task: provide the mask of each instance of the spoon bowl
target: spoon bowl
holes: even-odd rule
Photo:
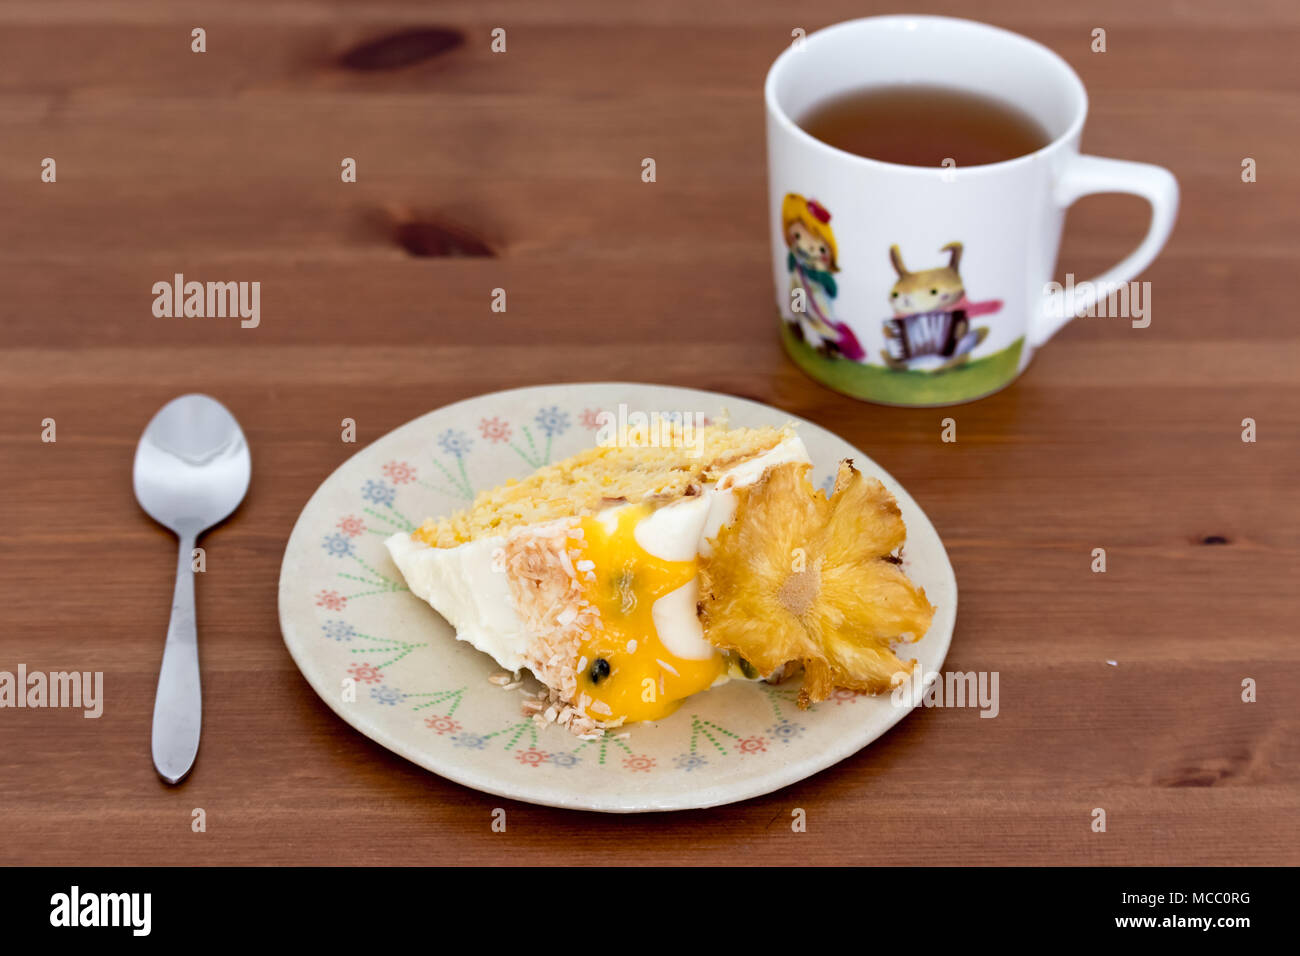
[[[166,782],[176,784],[191,770],[197,753],[201,723],[201,697],[194,604],[193,553],[198,536],[229,516],[245,497],[252,472],[248,446],[236,420],[222,404],[205,395],[189,394],[169,402],[149,422],[138,445],[132,470],[135,495],[145,513],[178,536],[179,548],[171,618],[161,668],[153,718],[152,751],[155,767]]]
[[[244,498],[251,476],[250,454],[239,424],[224,406],[206,395],[192,394],[176,398],[161,409],[148,424],[137,447],[133,472],[134,490],[139,504],[155,521],[179,535],[188,532],[197,535],[227,518]]]

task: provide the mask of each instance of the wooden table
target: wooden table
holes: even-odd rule
[[[1174,237],[1154,268],[1151,328],[1101,318],[1072,323],[1010,390],[956,410],[890,410],[836,396],[796,372],[779,348],[767,256],[761,77],[791,35],[889,5],[756,3],[306,3],[0,3],[0,404],[3,414],[0,670],[103,670],[107,703],[99,721],[65,710],[0,710],[0,863],[715,863],[1300,864],[1296,473],[1300,469],[1295,155],[1300,10],[1283,1],[1236,3],[1229,19],[1213,4],[989,0],[979,15],[1048,43],[1080,71],[1093,97],[1087,151],[1168,165],[1180,179],[1185,203]],[[339,442],[339,421],[354,417],[362,444],[429,409],[503,386],[625,378],[716,389],[772,403],[834,430],[867,450],[911,490],[945,537],[962,593],[950,669],[1000,671],[1001,715],[990,721],[969,710],[921,710],[853,759],[778,793],[724,809],[624,819],[510,804],[508,833],[492,833],[490,811],[503,802],[429,775],[343,725],[299,676],[280,638],[276,608],[278,564],[293,521],[316,485],[357,447]],[[206,726],[196,770],[180,789],[160,784],[149,761],[149,726],[173,573],[173,540],[134,505],[129,468],[139,432],[157,407],[186,390],[217,395],[244,423],[256,463],[251,493],[235,517],[207,539],[208,570],[198,584]],[[1095,274],[1137,241],[1147,212],[1138,200],[1102,196],[1072,212],[1059,273]],[[151,285],[174,275],[262,282],[262,323],[153,317]],[[366,43],[416,26],[460,31],[459,45],[420,35],[373,48]],[[959,442],[940,442],[940,417],[957,419]],[[1092,28],[1107,29],[1108,53],[1090,53]],[[509,312],[490,312],[492,289],[508,289]],[[807,810],[808,833],[791,833],[791,808]],[[342,158],[357,159],[358,182],[341,183]],[[1258,183],[1240,181],[1245,156],[1258,160]],[[207,53],[190,52],[194,26],[207,29]],[[57,183],[40,181],[42,158],[57,160]],[[489,50],[496,26],[507,28],[507,53]],[[645,156],[657,159],[657,183],[639,178]],[[1258,421],[1258,442],[1242,443],[1244,417]],[[1107,833],[1091,831],[1094,807],[1107,809]],[[1258,682],[1258,702],[1240,700],[1245,677]],[[1097,547],[1107,549],[1107,573],[1089,570]],[[191,832],[193,808],[206,810],[207,832]],[[44,418],[57,421],[56,443],[40,440]]]

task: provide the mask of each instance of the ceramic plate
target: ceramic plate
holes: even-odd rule
[[[658,722],[628,725],[621,734],[584,742],[558,726],[539,726],[519,712],[524,688],[506,691],[486,679],[499,669],[491,659],[458,640],[442,618],[408,591],[382,544],[385,537],[467,505],[476,493],[594,445],[600,411],[724,413],[737,426],[781,425],[795,419],[814,464],[813,479],[829,490],[838,460],[849,456],[865,474],[878,476],[897,497],[908,529],[904,566],[939,609],[928,634],[908,650],[927,672],[941,669],[955,623],[956,584],[945,550],[933,526],[912,498],[865,454],[830,432],[775,408],[718,393],[638,384],[604,383],[534,387],[490,394],[438,409],[389,433],[353,456],[326,479],[303,509],[287,545],[280,578],[279,609],[283,637],[299,669],[323,700],[350,725],[387,748],[444,777],[485,792],[537,804],[612,812],[654,811],[714,806],[767,793],[807,777],[867,746],[909,712],[890,699],[843,691],[803,712],[794,704],[799,679],[780,685],[734,682],[691,697],[673,715]]]

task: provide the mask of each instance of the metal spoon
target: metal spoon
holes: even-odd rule
[[[145,512],[179,537],[179,552],[171,618],[158,683],[153,717],[152,754],[156,769],[168,783],[177,784],[192,769],[199,743],[201,720],[201,696],[194,599],[193,550],[200,535],[229,516],[241,502],[249,485],[251,466],[249,450],[237,421],[223,405],[208,396],[192,393],[169,402],[149,422],[137,447],[133,473],[135,496]]]

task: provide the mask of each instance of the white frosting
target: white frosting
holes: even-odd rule
[[[530,638],[515,610],[506,574],[498,556],[506,541],[504,537],[482,538],[451,549],[432,548],[402,532],[385,539],[385,545],[413,594],[429,603],[455,628],[457,638],[490,655],[505,669],[515,672],[525,666],[523,654]]]
[[[706,491],[701,495],[680,499],[658,509],[635,525],[633,532],[637,544],[651,555],[665,561],[689,561],[696,557],[701,534],[709,515],[712,492]]]
[[[679,658],[694,660],[707,660],[715,655],[718,651],[704,639],[702,623],[697,612],[699,585],[698,577],[655,601],[652,607],[652,617],[657,635],[668,651]]]
[[[717,484],[718,490],[755,483],[769,467],[788,462],[810,463],[805,446],[797,435],[792,435],[764,453],[741,463],[721,476]]]
[[[493,657],[502,667],[515,672],[522,667],[529,636],[515,608],[506,575],[496,556],[505,545],[505,537],[484,538],[450,549],[435,549],[400,532],[384,542],[413,594],[428,602],[456,629],[456,636]],[[729,489],[757,481],[768,467],[790,461],[809,462],[805,446],[797,436],[791,436],[766,452],[726,472],[714,486],[702,489],[699,495],[680,499],[657,510],[634,527],[635,540],[645,551],[663,560],[686,561],[708,551],[708,542],[735,513],[736,497]],[[697,611],[698,581],[694,581],[656,600],[651,612],[659,638],[673,655],[686,659],[706,659],[717,652],[704,638]],[[613,531],[621,505],[602,511],[597,518]]]

